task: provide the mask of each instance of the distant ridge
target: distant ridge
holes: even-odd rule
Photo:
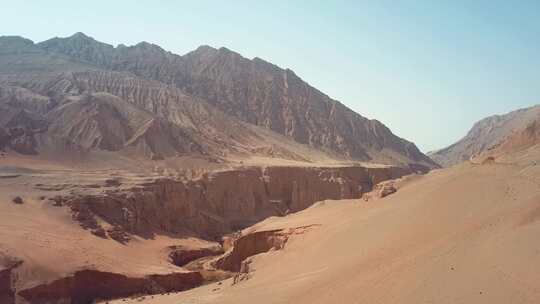
[[[475,123],[466,136],[457,142],[443,149],[427,153],[431,158],[444,167],[452,166],[481,153],[498,144],[515,131],[519,131],[525,128],[532,122],[536,120],[540,117],[540,105],[536,105],[528,108],[521,109],[507,113],[508,114],[490,116]]]

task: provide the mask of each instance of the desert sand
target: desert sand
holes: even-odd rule
[[[11,152],[0,159],[0,264],[9,284],[4,284],[11,293],[17,293],[17,303],[54,303],[68,299],[80,304],[95,299],[117,297],[114,289],[126,287],[123,296],[181,290],[234,275],[220,269],[195,267],[178,264],[170,254],[178,252],[180,261],[221,254],[221,245],[217,241],[224,235],[273,215],[281,215],[306,208],[321,198],[346,198],[359,197],[372,183],[409,173],[405,169],[373,164],[328,162],[309,163],[272,158],[248,158],[218,164],[195,158],[167,158],[161,161],[141,161],[104,152],[85,156],[85,161],[70,159],[45,159],[40,156],[26,156]],[[91,282],[101,281],[100,276],[125,276],[117,280],[112,278],[107,289]],[[164,276],[165,284],[153,288],[154,283],[137,281],[149,277]],[[170,275],[185,273],[196,276],[174,281]],[[22,203],[14,203],[18,196]]]
[[[234,284],[232,279],[177,294],[122,300],[117,303],[309,303],[538,303],[540,299],[540,245],[537,241],[540,230],[540,175],[536,167],[525,161],[522,153],[519,163],[496,163],[481,165],[467,163],[448,169],[433,171],[426,175],[404,183],[396,194],[366,202],[362,200],[323,201],[306,210],[281,218],[270,218],[250,228],[248,232],[316,225],[301,234],[291,236],[284,249],[253,256],[248,278]],[[529,159],[534,158],[534,154],[526,154]]]

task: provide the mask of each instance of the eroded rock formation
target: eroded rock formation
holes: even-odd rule
[[[170,250],[169,257],[171,261],[174,265],[182,267],[189,263],[202,258],[220,255],[223,253],[223,249],[220,247],[216,247],[194,248],[196,249],[189,248],[185,248],[181,246],[174,246],[169,248]]]
[[[287,235],[280,230],[270,230],[268,231],[260,231],[241,236],[234,240],[231,249],[216,261],[216,267],[222,269],[233,272],[238,272],[241,270],[242,262],[249,257],[260,253],[267,252],[273,249],[278,250],[283,248],[287,240]]]
[[[397,178],[410,173],[410,169],[395,167],[367,168],[363,167],[324,168],[302,167],[250,167],[226,171],[206,173],[200,179],[183,181],[166,178],[162,178],[127,189],[109,190],[103,194],[75,195],[67,199],[67,203],[74,212],[74,218],[80,222],[84,228],[99,229],[94,217],[97,216],[117,228],[133,234],[145,234],[156,230],[176,232],[188,229],[200,235],[213,239],[218,239],[223,235],[244,228],[270,216],[281,215],[302,210],[321,200],[330,199],[345,199],[360,198],[364,192],[369,192],[375,184],[385,180]]]
[[[190,272],[174,273],[162,275],[151,275],[144,277],[136,278],[114,273],[103,272],[95,270],[83,270],[75,273],[71,276],[63,278],[47,284],[40,285],[20,291],[18,294],[32,304],[60,303],[64,302],[76,304],[82,304],[93,303],[94,300],[115,298],[129,296],[136,294],[154,294],[186,290],[201,285],[203,281],[201,274],[197,272]]]
[[[20,260],[9,257],[0,252],[0,303],[7,304],[15,304],[15,295],[16,291],[14,285],[14,284],[17,279],[15,272],[15,269],[20,266],[23,262]]]
[[[218,157],[229,152],[278,154],[298,158],[306,155],[297,155],[285,145],[280,147],[248,145],[261,139],[264,132],[255,131],[264,128],[284,138],[278,142],[295,141],[321,151],[336,153],[339,157],[397,165],[418,163],[432,168],[438,166],[412,143],[395,135],[381,122],[363,117],[306,83],[291,70],[284,69],[258,58],[251,60],[225,48],[216,49],[205,46],[183,56],[168,52],[156,45],[144,42],[131,46],[111,46],[80,33],[67,38],[55,38],[36,44],[21,37],[0,37],[0,106],[4,112],[22,113],[27,121],[43,120],[48,128],[25,128],[24,135],[10,141],[13,149],[32,154],[54,148],[58,150],[96,149],[117,151],[128,148],[150,158],[158,156],[169,157],[179,153],[208,153]],[[5,120],[0,116],[0,128],[4,127]]]

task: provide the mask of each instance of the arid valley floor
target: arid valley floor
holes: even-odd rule
[[[145,298],[144,303],[252,303],[253,299],[261,303],[534,303],[539,299],[540,246],[536,240],[540,232],[540,180],[539,169],[513,164],[497,164],[481,165],[465,164],[451,169],[437,170],[405,182],[396,194],[385,198],[366,202],[362,200],[322,201],[308,209],[283,218],[270,218],[248,229],[244,233],[279,229],[295,231],[298,227],[309,227],[299,233],[293,233],[284,249],[257,255],[249,265],[250,271],[246,280],[236,283],[231,279],[178,294]],[[137,304],[141,299],[129,300]]]
[[[255,239],[241,248],[247,256],[262,250],[269,251],[248,258],[241,272],[228,279],[183,292],[164,295],[138,295],[127,299],[127,303],[252,303],[253,299],[266,303],[436,303],[535,303],[539,298],[540,246],[536,240],[540,232],[540,167],[530,165],[537,151],[533,150],[524,155],[501,162],[479,164],[467,163],[451,168],[432,171],[425,175],[409,176],[396,181],[397,193],[383,198],[335,200],[323,200],[305,210],[281,217],[272,217],[243,230],[243,236],[255,235]],[[172,263],[165,249],[175,246],[186,248],[211,248],[220,245],[193,237],[173,237],[159,234],[150,239],[135,236],[126,244],[100,238],[80,228],[66,209],[36,199],[43,192],[27,193],[23,206],[9,203],[9,194],[25,186],[12,182],[6,185],[5,181],[20,179],[28,173],[16,178],[3,180],[3,189],[10,189],[2,194],[1,231],[2,249],[24,260],[17,279],[30,285],[37,280],[50,281],[84,268],[119,273],[132,277],[183,271]],[[53,286],[39,295],[54,295]],[[287,238],[285,245],[278,242],[280,234]]]

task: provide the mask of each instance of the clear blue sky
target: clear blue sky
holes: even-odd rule
[[[142,41],[153,42],[172,52],[183,54],[203,44],[219,47],[224,46],[250,58],[257,56],[294,71],[306,81],[364,116],[377,119],[388,125],[396,134],[415,142],[424,151],[443,147],[462,137],[475,121],[486,116],[540,103],[540,1],[466,1],[262,1],[46,1],[0,0],[0,35],[21,35],[37,42],[56,36],[66,36],[81,31],[99,40],[115,45],[122,43],[129,45]]]

